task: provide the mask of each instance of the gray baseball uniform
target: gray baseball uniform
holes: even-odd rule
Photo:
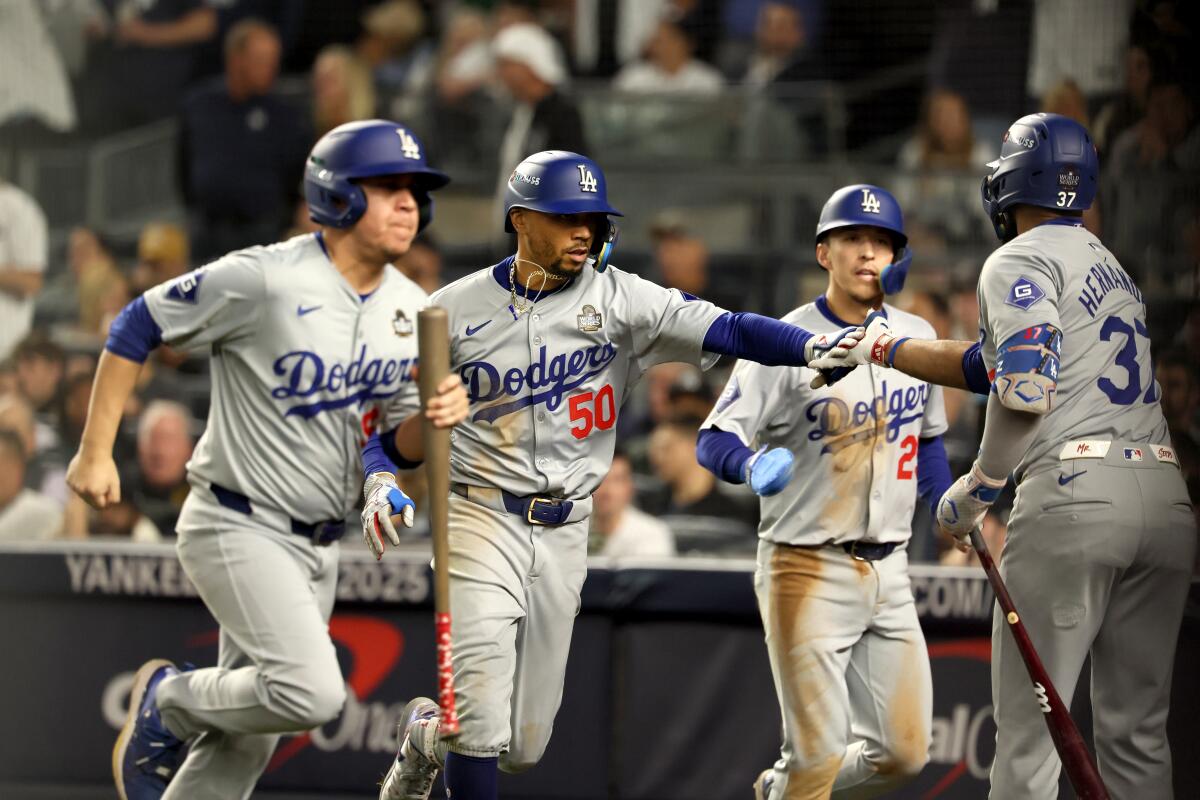
[[[451,478],[453,489],[449,510],[451,608],[454,615],[454,671],[462,733],[449,747],[463,755],[500,756],[501,768],[514,772],[534,765],[544,752],[561,698],[566,659],[585,572],[590,495],[611,466],[618,409],[642,371],[659,362],[683,361],[708,367],[717,357],[701,351],[705,333],[722,310],[705,301],[690,299],[612,267],[601,275],[588,268],[565,287],[537,298],[523,314],[511,305],[508,260],[475,273],[435,293],[431,301],[449,311],[452,368],[462,375],[471,399],[469,418],[452,431]],[[564,524],[538,526],[513,510],[515,499],[532,495],[570,501],[556,508],[539,502],[527,514],[558,513]]]
[[[1174,650],[1195,555],[1195,522],[1161,409],[1150,357],[1145,307],[1139,290],[1110,252],[1084,227],[1056,222],[1035,227],[998,249],[984,265],[978,289],[984,362],[994,372],[1000,350],[1009,337],[1036,339],[1041,325],[1054,325],[1063,335],[1056,399],[1015,473],[1018,487],[1001,568],[1028,632],[1061,697],[1072,697],[1084,659],[1091,654],[1094,733],[1100,771],[1113,798],[1171,798],[1170,755],[1165,730]],[[998,729],[991,798],[1057,798],[1060,765],[1020,655],[997,609],[993,629],[993,698]]]
[[[383,409],[382,426],[391,428],[420,407],[413,371],[417,361],[416,312],[428,301],[423,291],[393,268],[386,268],[381,285],[365,299],[356,294],[329,260],[318,236],[304,235],[270,247],[242,250],[146,293],[145,302],[167,345],[211,352],[213,384],[210,418],[188,468],[191,491],[178,523],[180,561],[220,626],[220,665],[164,679],[158,691],[158,705],[171,730],[184,738],[200,735],[166,793],[165,798],[247,798],[282,733],[306,730],[332,719],[340,710],[346,690],[327,626],[333,603],[341,524],[359,494],[359,450]]]
[[[735,433],[747,446],[785,447],[794,453],[797,474],[779,494],[761,498],[762,518],[755,586],[784,726],[784,741],[770,796],[773,800],[833,796],[841,798],[874,796],[920,770],[927,760],[932,714],[932,691],[929,660],[912,595],[905,549],[917,496],[916,468],[919,439],[941,435],[946,429],[942,389],[898,372],[875,366],[858,368],[832,387],[809,388],[815,372],[807,368],[772,368],[741,360],[704,427]],[[836,332],[848,324],[833,316],[823,297],[784,316],[784,320],[818,334]],[[932,340],[933,328],[924,320],[886,305],[887,318],[895,334]],[[901,548],[876,561],[857,561],[839,545],[852,542],[895,543]]]

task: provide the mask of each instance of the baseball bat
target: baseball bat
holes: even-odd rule
[[[441,711],[440,733],[444,737],[457,735],[460,731],[457,713],[452,661],[451,611],[449,598],[448,533],[448,517],[450,429],[437,429],[426,420],[423,426],[423,436],[433,554],[435,621],[437,649],[438,700]],[[436,396],[438,384],[450,373],[449,356],[448,315],[444,308],[432,306],[418,312],[419,369],[418,376],[421,407],[425,407],[429,399]]]
[[[1070,714],[1049,677],[1029,636],[983,539],[981,529],[977,525],[970,534],[970,541],[981,562],[1025,664],[1051,736],[1072,787],[1080,800],[1109,800],[1109,795],[1099,774],[1094,760]]]

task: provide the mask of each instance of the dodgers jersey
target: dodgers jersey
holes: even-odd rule
[[[982,355],[990,376],[994,375],[998,347],[1013,335],[1045,323],[1063,332],[1056,396],[1015,473],[1019,479],[1029,471],[1058,466],[1060,449],[1066,441],[1080,439],[1124,440],[1169,445],[1167,426],[1159,404],[1161,394],[1154,379],[1144,302],[1139,290],[1114,257],[1091,232],[1072,223],[1047,223],[1031,229],[997,249],[985,262],[978,285]]]
[[[167,345],[191,351],[207,349],[211,352],[212,400],[207,426],[188,465],[190,480],[219,484],[306,522],[344,518],[357,499],[360,482],[360,448],[377,421],[386,430],[418,411],[416,313],[428,302],[425,292],[391,266],[385,267],[381,284],[364,301],[338,272],[316,235],[306,234],[275,245],[238,251],[145,293],[145,302]]]
[[[793,452],[796,463],[795,476],[779,494],[761,498],[760,538],[782,544],[810,546],[859,540],[878,543],[903,542],[909,538],[917,493],[916,465],[919,439],[941,435],[947,428],[942,389],[897,371],[873,365],[858,367],[831,387],[809,388],[817,372],[806,367],[767,367],[742,359],[736,366],[725,389],[703,426],[736,434],[748,447],[785,447]],[[822,297],[787,314],[782,320],[817,334],[836,332],[850,325],[835,317]],[[927,321],[887,305],[883,306],[894,335],[935,340],[936,335]]]
[[[604,274],[587,267],[563,288],[540,297],[532,291],[528,311],[519,314],[512,306],[508,279],[512,256],[497,265],[474,273],[432,294],[431,302],[448,310],[451,368],[461,374],[470,398],[469,416],[452,431],[451,481],[471,485],[496,487],[520,496],[538,494],[579,500],[590,495],[611,467],[619,407],[644,371],[658,362],[681,361],[708,368],[719,356],[701,350],[709,326],[725,311],[706,301],[691,298],[610,266]]]

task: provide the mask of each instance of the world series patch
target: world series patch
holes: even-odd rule
[[[1045,293],[1036,283],[1022,275],[1011,287],[1007,297],[1005,303],[1023,310],[1027,310],[1045,297]]]

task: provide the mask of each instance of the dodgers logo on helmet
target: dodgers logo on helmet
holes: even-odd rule
[[[818,244],[827,233],[841,228],[855,226],[871,226],[888,231],[892,238],[894,247],[893,262],[883,268],[880,275],[880,287],[885,294],[894,294],[902,290],[912,256],[908,247],[901,209],[894,196],[882,187],[866,184],[858,184],[840,188],[832,194],[823,207],[817,226],[815,239]]]
[[[585,156],[569,151],[550,150],[533,154],[520,163],[510,175],[505,192],[504,229],[510,233],[514,231],[509,214],[513,208],[523,208],[550,214],[573,214],[586,213],[603,215],[604,223],[597,232],[592,245],[590,261],[597,272],[603,272],[617,237],[617,227],[607,219],[607,215],[624,216],[608,203],[606,179],[598,164]]]
[[[411,189],[419,209],[418,229],[425,227],[432,219],[433,202],[429,193],[449,183],[449,177],[428,165],[422,143],[406,126],[386,120],[367,120],[338,126],[323,136],[313,148],[306,165],[304,189],[310,216],[315,223],[336,228],[350,228],[364,214],[367,204],[366,195],[355,179],[392,175],[408,175],[412,177]]]

